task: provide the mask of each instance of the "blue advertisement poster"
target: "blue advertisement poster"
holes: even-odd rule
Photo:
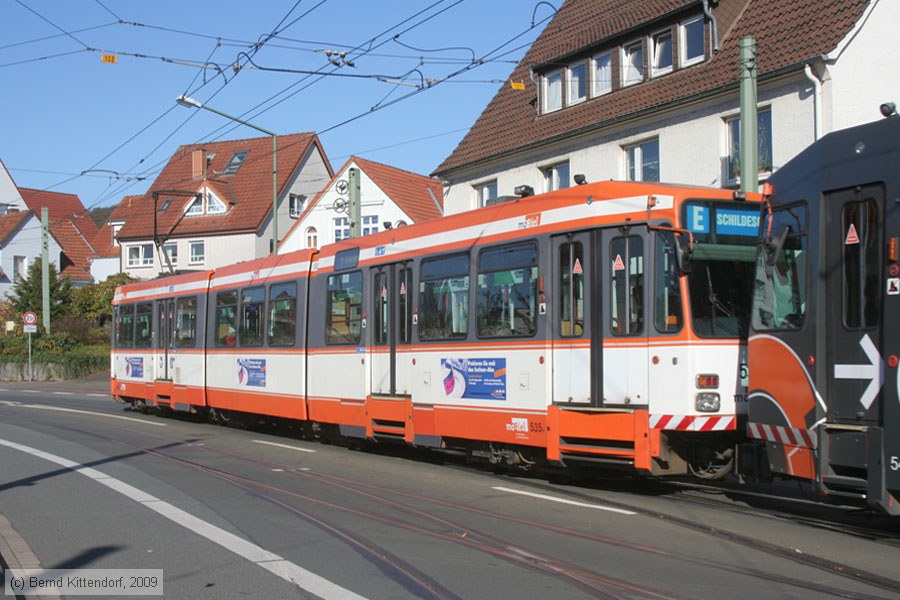
[[[481,358],[453,359],[443,358],[441,362],[443,382],[445,394],[448,398],[459,398],[489,400],[506,400],[506,384],[507,378],[505,358]]]
[[[143,357],[125,357],[125,375],[128,377],[143,378],[144,368],[144,362]]]
[[[258,387],[266,387],[266,359],[237,359],[238,373],[238,383],[241,386]]]

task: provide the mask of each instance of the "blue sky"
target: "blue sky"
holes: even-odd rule
[[[77,194],[87,208],[115,204],[125,195],[143,193],[179,145],[211,140],[256,137],[262,134],[209,112],[177,106],[174,99],[183,93],[219,110],[281,134],[316,131],[335,169],[352,154],[429,175],[452,151],[554,13],[550,3],[519,0],[267,0],[256,1],[0,0],[0,158],[18,186]],[[116,55],[117,63],[103,62],[105,54]]]

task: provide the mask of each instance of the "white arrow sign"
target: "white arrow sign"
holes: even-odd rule
[[[835,379],[848,379],[871,380],[860,399],[861,404],[868,410],[874,401],[882,386],[883,378],[883,362],[880,354],[868,334],[864,334],[859,343],[871,364],[849,365],[835,365],[834,374]]]

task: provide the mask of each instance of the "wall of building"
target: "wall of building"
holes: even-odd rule
[[[539,194],[544,186],[542,168],[568,160],[571,175],[584,174],[588,181],[622,180],[627,178],[625,147],[658,136],[660,157],[660,179],[665,182],[717,187],[735,186],[737,182],[727,180],[726,160],[729,150],[726,120],[739,115],[739,94],[737,89],[731,94],[651,116],[586,136],[569,140],[454,175],[452,184],[445,188],[445,214],[477,208],[475,186],[493,179],[498,181],[498,195],[512,195],[516,186],[529,185]],[[776,169],[815,140],[812,85],[800,72],[792,76],[759,85],[758,108],[770,108],[772,114],[773,162]]]
[[[238,262],[253,259],[257,240],[257,235],[250,233],[224,236],[200,236],[170,240],[166,243],[177,245],[177,261],[171,266],[178,271],[198,271],[217,268]],[[159,252],[154,249],[152,265],[142,266],[128,266],[128,248],[141,244],[123,243],[122,248],[122,270],[130,276],[140,279],[152,279],[163,273],[168,273],[168,269]],[[195,263],[190,262],[191,242],[204,241],[204,261]]]
[[[7,293],[12,290],[15,276],[14,266],[15,262],[15,256],[26,256],[25,271],[33,264],[35,260],[41,258],[41,224],[38,218],[31,216],[24,222],[22,226],[2,249],[0,253],[0,267],[4,275],[0,280],[0,298],[4,298]],[[49,262],[59,268],[61,248],[54,238],[50,236],[48,246]]]

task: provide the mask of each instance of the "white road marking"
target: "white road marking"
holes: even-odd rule
[[[146,419],[141,419],[108,414],[90,411],[45,405],[33,404],[20,404],[19,407],[64,412],[76,413],[101,417],[125,420],[153,426],[159,426],[164,427],[168,425],[161,423]]]
[[[308,592],[326,600],[366,599],[361,596],[291,562],[251,542],[226,531],[144,491],[95,469],[47,452],[0,438],[0,445],[14,449],[65,467],[83,475],[121,494],[183,527],[250,561]]]
[[[608,511],[626,515],[635,515],[637,513],[623,509],[576,501],[520,490],[502,487],[493,487],[492,489],[509,493],[517,494],[566,504],[571,505]]]
[[[255,443],[273,446],[303,452],[311,453],[315,453],[317,451],[310,449],[304,448],[278,443],[261,440],[251,440]]]

